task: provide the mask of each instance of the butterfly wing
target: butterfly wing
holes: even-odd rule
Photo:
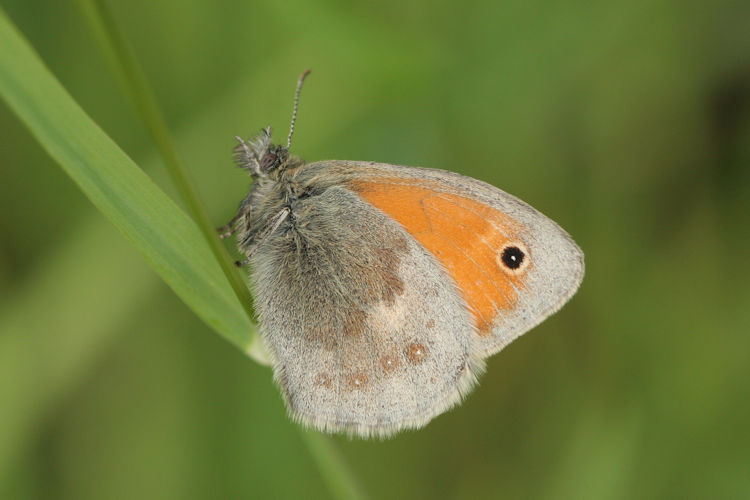
[[[299,200],[293,208],[294,224],[273,234],[259,247],[252,260],[254,292],[261,333],[274,359],[275,374],[293,417],[320,430],[343,431],[363,436],[390,434],[404,428],[419,427],[460,400],[461,396],[470,390],[484,364],[473,340],[476,334],[470,311],[440,262],[400,224],[347,187],[336,185],[336,179],[319,172],[320,176],[305,179],[305,185],[313,195]]]
[[[566,232],[551,220],[524,202],[484,182],[447,171],[364,162],[328,161],[305,166],[305,173],[312,179],[323,177],[345,185],[363,199],[393,219],[438,260],[459,288],[478,335],[478,349],[485,357],[493,354],[558,310],[575,292],[582,281],[584,270],[583,253]]]

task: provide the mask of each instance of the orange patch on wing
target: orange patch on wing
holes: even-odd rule
[[[418,241],[440,261],[457,283],[463,297],[473,314],[476,325],[481,335],[488,334],[498,312],[512,308],[517,299],[516,289],[523,286],[521,277],[506,273],[500,267],[497,256],[503,247],[516,239],[517,222],[510,217],[480,202],[469,198],[432,189],[423,181],[395,178],[353,182],[349,185],[364,199],[396,220]]]

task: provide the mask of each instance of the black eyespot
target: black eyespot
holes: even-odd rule
[[[515,246],[510,246],[505,248],[501,257],[502,261],[508,268],[513,269],[518,269],[524,261],[525,255],[523,251],[519,248]]]

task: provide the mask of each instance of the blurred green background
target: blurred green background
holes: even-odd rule
[[[750,2],[641,0],[625,2],[411,1],[362,2],[293,0],[284,2],[133,0],[110,5],[153,85],[184,157],[218,226],[229,220],[250,182],[230,161],[234,135],[250,135],[270,123],[280,139],[286,135],[295,81],[302,68],[313,68],[302,96],[293,152],[307,159],[357,159],[449,169],[485,180],[526,200],[568,229],[586,253],[587,275],[577,296],[559,313],[491,359],[481,384],[463,404],[420,430],[386,441],[332,440],[351,472],[371,498],[750,498],[750,54]],[[297,427],[288,420],[269,369],[256,364],[209,329],[187,309],[46,154],[4,104],[0,102],[0,297],[0,498],[102,499],[107,498],[327,498],[332,494]],[[103,129],[170,194],[175,193],[139,119],[101,54],[75,2],[0,0],[1,5],[72,95]]]

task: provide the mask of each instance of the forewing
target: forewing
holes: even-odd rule
[[[396,221],[428,251],[433,255],[448,272],[460,290],[466,306],[471,312],[479,339],[479,348],[484,355],[491,355],[559,309],[577,290],[584,273],[583,253],[566,232],[548,218],[524,202],[486,183],[454,173],[439,170],[361,162],[328,161],[309,165],[306,172],[313,179],[318,171],[347,185],[362,198]],[[523,263],[515,269],[510,268],[503,260],[508,249],[514,247],[523,252]]]

